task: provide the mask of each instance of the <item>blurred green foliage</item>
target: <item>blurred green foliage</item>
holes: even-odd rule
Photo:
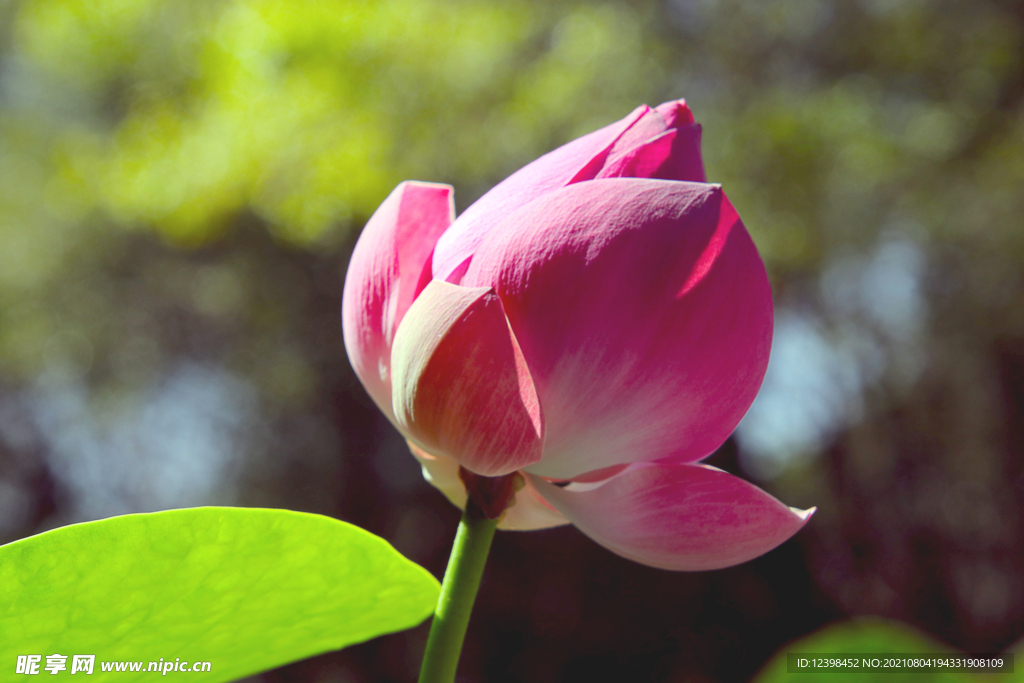
[[[394,184],[407,177],[423,174],[478,181],[511,159],[537,152],[554,130],[598,124],[618,112],[595,101],[597,73],[615,69],[623,75],[646,68],[636,16],[614,7],[581,8],[562,22],[550,45],[537,54],[530,48],[547,26],[522,3],[434,2],[72,2],[45,0],[23,4],[13,23],[13,56],[40,86],[80,99],[74,121],[62,120],[38,133],[50,144],[51,173],[78,202],[77,210],[100,209],[121,225],[149,224],[187,245],[207,242],[244,208],[253,210],[284,238],[302,244],[314,242],[354,215],[365,219]],[[39,124],[34,107],[21,118],[13,111],[9,126]],[[24,139],[25,133],[13,128],[7,137]],[[574,105],[587,101],[585,116]]]
[[[621,116],[623,104],[640,101],[661,72],[642,30],[643,16],[617,5],[539,8],[529,3],[445,2],[206,2],[33,0],[7,3],[3,54],[4,94],[0,108],[0,214],[4,319],[0,327],[0,357],[8,373],[39,370],[38,348],[57,326],[43,311],[16,309],[56,278],[66,277],[65,264],[126,229],[151,228],[175,244],[197,247],[223,235],[244,215],[253,214],[284,242],[327,248],[366,218],[395,184],[408,177],[453,182],[479,187],[557,142]],[[238,276],[225,269],[220,277],[230,291]]]

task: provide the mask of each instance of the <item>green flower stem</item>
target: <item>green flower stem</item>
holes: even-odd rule
[[[463,514],[458,528],[450,558],[442,584],[420,672],[419,683],[454,683],[456,671],[466,631],[489,551],[498,523],[498,519],[487,519],[470,512],[471,505],[467,505],[467,510]]]

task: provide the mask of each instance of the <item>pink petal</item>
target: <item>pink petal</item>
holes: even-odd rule
[[[525,488],[517,492],[514,503],[501,518],[498,527],[507,530],[534,530],[564,525],[569,521],[539,495],[532,483],[526,482]],[[426,480],[437,488],[456,506],[461,509],[465,507],[467,496],[466,490],[458,475],[459,463],[453,459],[427,453],[409,441],[410,449],[421,465]]]
[[[482,238],[502,217],[538,197],[573,182],[590,179],[596,176],[615,143],[639,121],[644,120],[644,131],[656,130],[654,136],[664,131],[664,120],[647,106],[641,106],[624,119],[568,143],[528,164],[497,185],[466,210],[448,232],[439,241],[433,257],[433,271],[436,278],[452,281],[452,272],[471,257]]]
[[[663,117],[666,127],[677,130],[677,136],[674,141],[673,150],[666,163],[656,174],[648,177],[686,181],[707,182],[701,152],[701,126],[695,123],[693,115],[683,99],[664,103],[655,108],[656,112]]]
[[[674,148],[666,165],[653,177],[686,181],[705,182],[706,178],[701,153],[701,126],[695,123],[693,115],[683,99],[664,103],[654,109],[663,117],[668,129],[677,129],[678,134],[674,142]]]
[[[463,280],[467,286],[496,288],[533,378],[545,416],[546,440],[543,460],[526,470],[553,479],[571,479],[585,472],[624,463],[673,457],[690,462],[712,453],[735,428],[759,389],[767,365],[772,329],[772,297],[763,264],[737,214],[718,186],[644,179],[605,179],[572,185],[545,196],[509,216],[482,243]]]
[[[705,183],[706,177],[701,152],[701,135],[702,129],[699,124],[693,124],[688,126],[676,129],[672,150],[665,162],[658,169],[655,173],[646,177]]]
[[[673,144],[677,131],[669,130],[635,147],[630,148],[624,152],[612,155],[596,177],[601,178],[634,177],[632,178],[659,177],[655,175],[662,166],[666,164],[672,152]]]
[[[544,440],[543,418],[532,379],[504,313],[500,299],[488,288],[465,288],[435,279],[425,288],[407,312],[396,334],[391,356],[393,410],[398,428],[425,451],[454,459],[474,473],[486,476],[504,475],[541,459]]]
[[[422,281],[429,279],[430,258],[437,239],[451,223],[454,213],[451,186],[416,182],[403,182],[391,193],[366,224],[353,252],[346,276],[342,308],[343,334],[348,355],[358,377],[381,410],[393,421],[390,382],[390,349],[395,330],[412,302]]]
[[[682,99],[663,103],[654,109],[662,116],[667,128],[679,128],[691,125],[695,123],[694,116],[686,103],[685,99]]]
[[[700,150],[701,134],[701,127],[695,124],[684,128],[669,130],[637,146],[611,156],[597,176],[599,178],[631,177],[700,182],[706,179]]]
[[[568,143],[530,163],[497,185],[466,210],[439,242],[433,258],[434,277],[456,283],[480,241],[501,217],[546,193],[564,186],[600,177],[624,177],[625,171],[602,173],[609,158],[624,154],[669,130],[679,128],[670,153],[650,176],[639,169],[633,177],[652,177],[671,180],[702,182],[706,180],[700,150],[701,129],[684,100],[665,102],[654,109],[643,104],[624,119]]]
[[[649,140],[665,133],[667,129],[664,118],[659,112],[645,105],[639,109],[644,113],[616,139],[608,151],[608,157],[623,153],[643,144]],[[597,178],[600,168],[595,168],[591,174],[574,178],[573,183]]]
[[[644,564],[665,569],[694,571],[724,568],[750,560],[776,547],[795,534],[815,510],[802,511],[789,508],[762,490],[734,476],[706,465],[671,463],[644,463],[632,466],[601,484],[574,484],[561,488],[532,475],[527,477],[544,497],[584,533],[600,544],[619,555]]]

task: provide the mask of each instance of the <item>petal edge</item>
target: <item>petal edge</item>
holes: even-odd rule
[[[663,569],[693,571],[718,569],[748,561],[771,550],[791,537],[807,522],[815,510],[798,511],[788,507],[764,491],[735,476],[706,465],[661,462],[635,464],[598,486],[586,485],[575,491],[572,485],[561,488],[532,475],[526,477],[547,500],[585,534],[608,549],[628,559]]]
[[[399,430],[426,451],[453,458],[476,475],[491,476],[505,475],[541,459],[544,439],[544,421],[534,382],[498,297],[490,288],[467,288],[435,279],[423,290],[400,325],[392,349],[392,407]]]
[[[406,181],[394,189],[368,221],[355,247],[346,273],[342,306],[342,320],[345,348],[356,374],[374,401],[393,423],[390,376],[390,347],[398,324],[414,298],[425,269],[430,268],[430,260],[436,240],[451,224],[454,214],[451,185]]]

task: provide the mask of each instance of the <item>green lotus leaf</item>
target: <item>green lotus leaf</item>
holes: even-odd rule
[[[50,655],[66,656],[60,675],[71,675],[76,655],[94,655],[93,680],[153,680],[152,662],[167,676],[211,683],[230,680],[417,625],[432,613],[440,589],[437,581],[424,569],[404,558],[384,540],[352,525],[323,516],[282,510],[209,507],[122,516],[59,528],[0,547],[0,679],[32,664],[27,657],[39,654],[38,673],[46,675]],[[124,670],[116,671],[117,663],[139,663],[139,671]],[[209,671],[179,671],[207,661]]]

